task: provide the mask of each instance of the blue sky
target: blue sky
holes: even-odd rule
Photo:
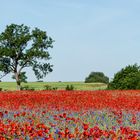
[[[37,27],[43,30],[47,31],[48,35],[52,37],[55,41],[54,48],[50,50],[50,54],[52,58],[50,62],[54,65],[53,72],[48,75],[43,81],[84,81],[85,77],[92,71],[99,71],[104,72],[108,77],[112,78],[114,74],[122,68],[129,64],[140,63],[140,54],[139,56],[140,48],[140,0],[11,0],[0,0],[0,33],[4,30],[6,26],[12,23],[20,24],[24,24],[32,28]],[[30,69],[27,69],[28,81],[37,81],[33,73]],[[11,81],[11,74],[2,79],[4,81]]]

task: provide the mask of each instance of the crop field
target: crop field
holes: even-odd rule
[[[58,90],[54,91],[6,91],[0,92],[0,140],[65,140],[140,140],[140,90],[125,90],[121,91],[117,90],[111,91],[103,90],[97,91],[73,91]]]
[[[92,83],[76,82],[29,82],[27,83],[22,83],[22,86],[28,86],[35,89],[36,90],[43,90],[45,85],[52,86],[50,87],[55,87],[59,90],[63,90],[65,89],[67,85],[73,85],[76,91],[77,90],[97,90],[104,89],[108,86],[106,84],[100,83]],[[0,88],[2,88],[4,90],[16,90],[16,83],[14,82],[0,82]]]

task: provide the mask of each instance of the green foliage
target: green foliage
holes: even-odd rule
[[[19,76],[23,74],[21,72],[23,68],[28,67],[32,67],[33,70],[38,80],[39,79],[40,79],[47,75],[50,72],[52,72],[52,65],[46,61],[51,58],[49,54],[48,49],[53,47],[52,45],[53,41],[51,37],[48,37],[46,32],[36,28],[32,30],[31,31],[29,27],[22,24],[23,25],[10,24],[12,25],[7,26],[5,30],[5,31],[0,34],[0,71],[4,74],[0,76],[2,77],[9,73],[14,73],[17,84],[20,82]]]
[[[2,91],[2,88],[0,88],[0,91]]]
[[[27,79],[26,72],[21,72],[19,75],[19,82],[21,83],[22,82],[27,83]],[[14,74],[12,77],[14,79],[16,79]]]
[[[72,85],[67,85],[65,89],[66,90],[74,90],[74,86]]]
[[[103,83],[109,83],[109,78],[106,76],[105,76],[103,72],[91,72],[87,78],[86,76],[85,83],[92,83],[96,82]]]
[[[20,88],[22,89],[20,90],[36,90],[32,87],[26,86],[24,86]]]
[[[53,87],[49,85],[44,85],[44,90],[57,90],[57,87]]]
[[[123,68],[118,72],[115,74],[113,80],[109,83],[108,88],[109,89],[140,89],[140,66],[139,66],[136,64],[132,65],[129,65],[124,68]]]
[[[0,73],[1,71],[0,80],[2,78],[10,72],[10,66],[9,68],[10,64],[10,59],[8,58],[2,57],[2,59],[0,55]]]

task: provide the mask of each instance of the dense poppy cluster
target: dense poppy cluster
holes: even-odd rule
[[[29,139],[34,140],[73,140],[77,139],[82,140],[104,140],[108,139],[113,140],[135,140],[140,139],[140,90],[128,91],[32,91],[10,92],[1,92],[0,95],[0,140],[9,140],[13,139],[20,140]]]

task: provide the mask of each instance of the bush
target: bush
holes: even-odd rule
[[[45,85],[44,88],[44,90],[57,90],[57,87],[53,87],[49,85]]]
[[[2,91],[2,88],[0,88],[0,91]]]
[[[26,86],[24,86],[20,88],[22,89],[20,90],[36,90],[32,87]]]
[[[66,90],[74,90],[74,86],[72,85],[67,85],[65,89]]]
[[[123,68],[118,72],[115,74],[113,80],[109,83],[108,88],[109,89],[140,89],[140,67],[136,64],[132,65],[129,65],[124,68]]]
[[[109,82],[109,78],[106,76],[105,76],[103,72],[91,72],[87,78],[85,79],[85,83],[94,83],[95,82],[104,83],[108,84]]]

